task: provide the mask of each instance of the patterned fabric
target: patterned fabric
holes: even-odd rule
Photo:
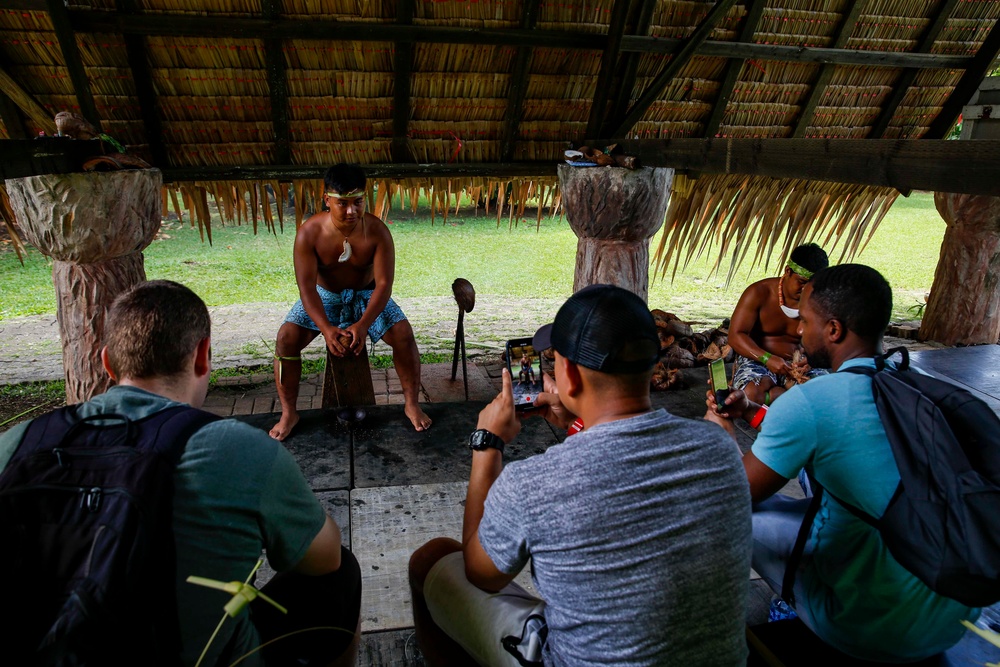
[[[751,382],[758,386],[763,379],[770,379],[776,386],[783,387],[788,379],[786,376],[779,376],[770,371],[764,364],[752,359],[737,355],[733,374],[732,385],[734,389],[742,389]],[[829,369],[811,369],[807,375],[809,379],[829,374]]]
[[[340,292],[332,292],[318,285],[317,291],[321,298],[328,320],[338,328],[345,328],[359,321],[366,309],[374,290],[355,290],[347,289]],[[390,298],[382,312],[370,326],[367,332],[372,342],[378,342],[392,326],[407,319],[400,307]],[[315,324],[306,312],[299,299],[286,316],[285,321],[318,332],[320,328]]]

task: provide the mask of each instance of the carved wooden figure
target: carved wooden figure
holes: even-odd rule
[[[105,317],[115,297],[132,286],[146,280],[142,252],[152,241],[160,226],[162,176],[158,169],[104,173],[52,174],[5,180],[11,204],[25,238],[43,254],[54,259],[53,280],[57,297],[57,315],[62,342],[67,404],[84,401],[106,390],[112,384],[102,367],[100,357]]]
[[[674,170],[665,168],[647,168],[632,170],[616,167],[575,167],[559,164],[558,169],[562,199],[570,226],[578,237],[573,291],[594,284],[612,284],[631,290],[645,300],[648,296],[649,266],[649,240],[663,224]]]

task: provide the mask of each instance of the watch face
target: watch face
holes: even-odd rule
[[[473,432],[469,441],[469,447],[474,450],[480,451],[490,448],[503,449],[503,444],[502,440],[493,434],[486,430],[481,429]]]

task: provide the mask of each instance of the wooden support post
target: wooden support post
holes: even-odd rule
[[[936,192],[935,204],[947,226],[928,302],[919,333],[920,339],[937,341],[949,345],[996,344],[1000,338],[1000,197]]]
[[[5,180],[7,192],[25,239],[45,255],[54,259],[53,276],[57,297],[57,316],[62,340],[67,404],[83,402],[108,389],[110,381],[102,366],[100,356],[105,318],[115,297],[132,286],[146,280],[141,250],[151,243],[160,226],[162,177],[158,169],[98,173],[52,174]]]
[[[363,346],[361,353],[357,355],[334,356],[327,350],[326,366],[324,380],[322,403],[322,408],[353,407],[375,405],[375,398],[367,349]]]
[[[674,170],[646,168],[635,170],[613,167],[575,168],[568,165],[558,165],[558,172],[563,203],[569,224],[578,238],[573,292],[592,284],[612,284],[631,290],[646,301],[648,294],[649,241],[664,221]]]

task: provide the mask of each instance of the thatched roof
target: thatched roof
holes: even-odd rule
[[[1000,52],[1000,1],[980,0],[606,0],[434,0],[67,0],[5,0],[0,11],[0,76],[0,138],[25,138],[47,129],[43,118],[62,110],[78,111],[176,181],[194,182],[252,180],[258,183],[313,182],[325,165],[345,161],[373,165],[430,163],[433,167],[386,170],[384,175],[424,179],[403,184],[411,189],[433,177],[543,176],[541,184],[554,184],[554,167],[569,144],[588,140],[734,138],[872,140],[873,156],[890,140],[943,139]],[[896,191],[864,189],[869,200],[880,206]],[[847,170],[861,185],[888,182]],[[785,197],[797,184],[790,181],[777,191]],[[218,192],[218,183],[204,187],[200,196]]]

